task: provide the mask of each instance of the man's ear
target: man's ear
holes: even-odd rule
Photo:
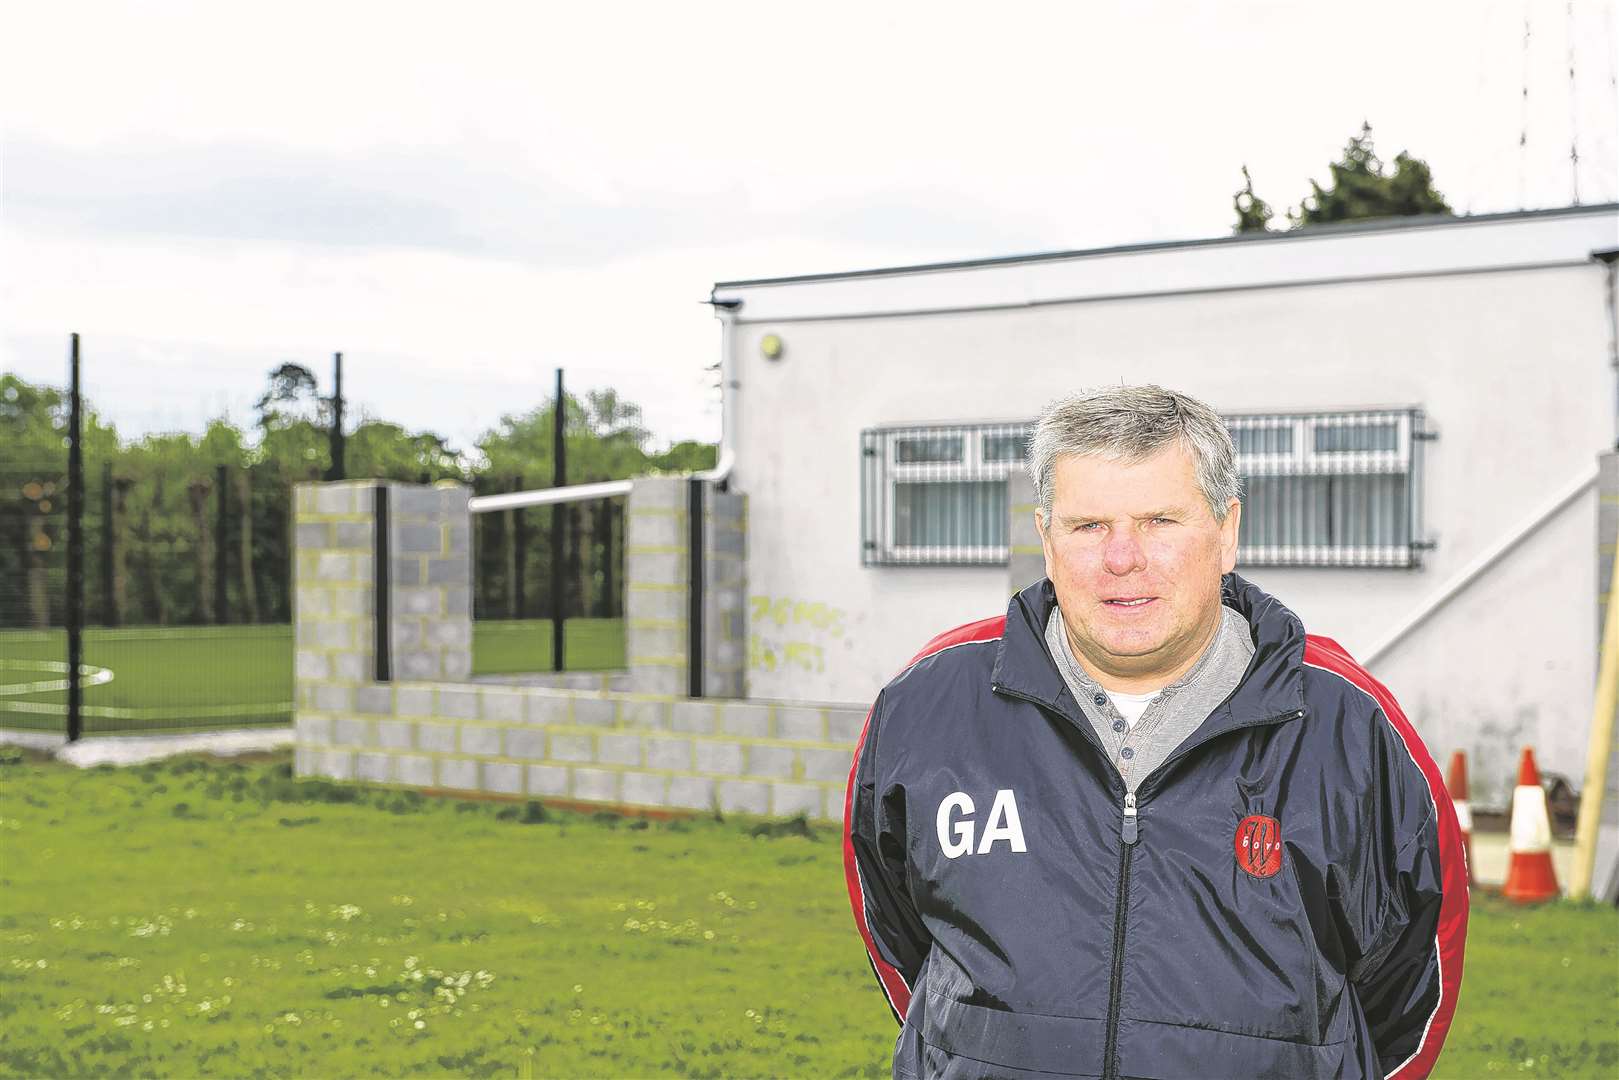
[[[1041,510],[1036,508],[1034,515],[1037,533],[1040,537],[1047,577],[1051,577],[1053,565],[1049,538]]]
[[[1222,574],[1233,572],[1236,563],[1242,506],[1240,500],[1233,498],[1228,505],[1226,518],[1220,525]]]

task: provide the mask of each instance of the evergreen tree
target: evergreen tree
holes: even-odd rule
[[[1341,160],[1328,166],[1333,186],[1324,190],[1315,180],[1311,180],[1312,194],[1304,199],[1298,211],[1288,213],[1293,227],[1343,221],[1451,212],[1442,195],[1433,188],[1431,172],[1427,164],[1403,151],[1395,157],[1393,174],[1388,174],[1375,153],[1370,124],[1364,122],[1361,132],[1347,143]]]
[[[1340,160],[1329,165],[1330,187],[1324,188],[1312,178],[1311,192],[1297,208],[1286,212],[1290,228],[1337,222],[1425,214],[1447,214],[1452,212],[1443,195],[1435,189],[1431,170],[1425,162],[1402,150],[1394,159],[1392,173],[1376,155],[1369,123],[1363,123],[1360,134],[1349,139]],[[1255,192],[1246,165],[1242,170],[1245,186],[1234,195],[1234,206],[1237,216],[1234,233],[1266,232],[1273,211]]]

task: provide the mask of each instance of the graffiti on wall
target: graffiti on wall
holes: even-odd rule
[[[846,645],[844,610],[827,604],[786,597],[752,596],[750,600],[749,669],[769,672],[796,670],[819,673],[826,671],[826,652],[837,640]]]

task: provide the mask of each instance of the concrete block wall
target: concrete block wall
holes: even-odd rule
[[[746,695],[747,632],[745,617],[747,603],[746,564],[746,495],[717,492],[711,489],[707,492],[704,527],[704,624],[703,693],[705,697],[741,698]]]
[[[393,680],[375,680],[375,482],[300,485],[295,495],[298,668],[296,673],[295,754],[297,773],[366,783],[649,808],[841,819],[846,779],[867,708],[863,705],[748,701],[726,696],[743,690],[746,504],[744,497],[709,491],[705,502],[705,637],[709,696],[687,699],[687,481],[683,478],[654,478],[631,489],[626,565],[631,692],[621,688],[623,673],[565,673],[571,686],[470,679],[470,524],[465,487],[388,484],[388,624]]]
[[[866,711],[852,706],[802,705],[438,682],[402,682],[362,687],[348,708],[299,708],[295,750],[297,774],[397,786],[645,808],[756,814],[841,821],[846,780]]]
[[[348,481],[332,483],[296,485],[293,498],[294,522],[293,594],[295,710],[343,711],[352,708],[357,688],[372,681],[375,673],[375,566],[375,482]]]
[[[576,671],[520,673],[474,676],[472,681],[494,683],[506,685],[522,685],[565,689],[632,692],[636,689],[628,671],[620,670]]]
[[[684,477],[655,477],[636,480],[627,501],[625,563],[626,652],[631,685],[639,692],[684,696],[689,690],[690,622],[690,547],[689,480]],[[716,491],[705,489],[703,530],[704,568],[703,696],[741,698],[746,693],[746,540],[746,496]]]
[[[636,480],[626,501],[624,570],[626,657],[633,685],[642,692],[674,696],[688,693],[689,540],[688,487],[684,477],[655,477]]]
[[[472,553],[468,487],[452,482],[434,486],[390,482],[386,485],[389,493],[389,604],[391,671],[394,678],[416,680],[463,680],[470,676],[472,640]]]

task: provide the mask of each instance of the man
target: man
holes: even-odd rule
[[[1058,402],[1039,419],[1028,456],[1048,577],[1014,596],[1005,616],[968,624],[934,639],[877,697],[854,757],[846,808],[845,861],[853,910],[876,974],[901,1024],[893,1061],[894,1077],[1425,1077],[1434,1064],[1457,1003],[1468,902],[1457,820],[1434,763],[1389,693],[1332,640],[1308,635],[1292,611],[1234,573],[1241,508],[1232,441],[1218,415],[1198,400],[1154,386],[1109,388]]]

